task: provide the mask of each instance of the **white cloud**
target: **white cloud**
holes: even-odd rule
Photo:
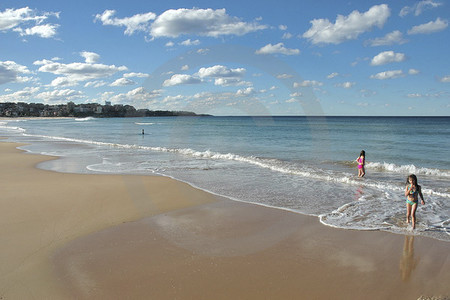
[[[27,78],[19,76],[21,74],[29,74],[31,73],[26,66],[21,65],[16,63],[13,61],[0,61],[0,84],[4,84],[10,82],[23,82]]]
[[[279,25],[278,28],[283,31],[287,30],[288,27],[285,25]]]
[[[0,11],[0,31],[5,32],[9,30],[17,32],[22,36],[29,35],[36,35],[46,39],[54,36],[57,34],[56,29],[60,26],[56,24],[42,24],[50,17],[54,17],[59,18],[59,13],[53,12],[44,12],[40,14],[35,10],[28,7],[16,9],[5,9],[5,11]]]
[[[96,63],[99,59],[100,57],[101,56],[93,52],[84,51],[79,53],[84,59],[85,57],[85,62],[90,64],[92,63]]]
[[[293,37],[293,35],[291,33],[285,32],[282,37],[282,39],[289,39]]]
[[[252,95],[256,93],[256,92],[253,87],[249,87],[244,89],[240,89],[236,92],[236,96],[242,96],[247,97]]]
[[[402,70],[393,70],[391,71],[387,71],[378,73],[374,75],[371,75],[370,78],[375,79],[384,80],[388,79],[392,79],[402,77],[404,76],[404,74]]]
[[[33,95],[39,91],[39,87],[27,87],[22,90],[12,93],[4,95],[0,95],[0,102],[30,102],[32,98]]]
[[[114,81],[114,82],[109,85],[111,86],[124,86],[137,84],[134,81],[126,78],[120,78]]]
[[[201,48],[203,49],[198,49],[197,52],[199,54],[205,54],[209,52],[211,50],[207,48]]]
[[[293,87],[296,88],[301,87],[305,87],[322,86],[323,84],[323,83],[318,81],[312,80],[305,80],[301,82],[294,82]]]
[[[384,51],[375,56],[371,61],[371,65],[374,66],[382,65],[394,62],[401,62],[405,60],[406,60],[406,55],[402,53],[396,53],[392,51]]]
[[[245,81],[240,80],[242,79],[236,78],[215,78],[214,83],[215,85],[222,86],[251,86],[252,84],[252,83]]]
[[[34,64],[37,65],[43,65],[37,70],[41,72],[46,72],[61,76],[66,77],[67,81],[73,82],[77,82],[101,78],[104,77],[108,77],[118,72],[128,70],[125,66],[118,67],[114,65],[110,65],[87,63],[75,63],[65,64],[57,62],[46,60],[41,61],[35,61]],[[62,78],[58,80],[62,82]]]
[[[199,39],[195,40],[188,39],[178,44],[185,46],[189,46],[198,45],[200,44],[200,41],[198,40]]]
[[[411,75],[416,75],[420,73],[420,71],[416,69],[409,69],[408,74]]]
[[[403,17],[413,12],[415,16],[419,16],[424,10],[438,7],[442,5],[442,3],[431,1],[433,0],[425,0],[417,3],[413,6],[412,7],[406,6],[402,8],[399,14],[399,16]]]
[[[192,75],[182,74],[174,74],[171,78],[166,80],[163,82],[163,86],[173,86],[185,84],[197,84],[203,82],[199,78],[191,76]]]
[[[88,82],[83,86],[86,87],[92,87],[96,88],[104,86],[108,83],[102,80],[98,80],[96,81],[92,81]]]
[[[404,40],[403,35],[400,31],[397,30],[387,34],[383,37],[370,40],[366,41],[365,44],[373,47],[376,46],[387,46],[397,44],[403,44],[409,41],[405,39]]]
[[[334,72],[330,74],[326,77],[329,79],[331,79],[340,75],[338,74],[340,73]]]
[[[380,28],[382,27],[390,15],[390,8],[385,4],[372,6],[366,13],[361,13],[355,10],[349,16],[338,15],[334,24],[333,24],[327,19],[315,19],[310,22],[312,25],[310,29],[303,34],[303,37],[309,39],[314,44],[326,43],[339,44],[345,41],[355,39],[361,34],[372,29],[372,27],[376,26]]]
[[[278,79],[286,79],[291,78],[294,76],[290,74],[280,74],[276,76]]]
[[[36,35],[42,38],[49,38],[54,37],[57,33],[57,28],[60,26],[56,24],[45,24],[43,25],[37,25],[33,27],[24,29],[20,28],[16,28],[12,30],[16,32],[17,32],[22,36],[29,36]]]
[[[217,37],[225,35],[234,35],[241,36],[249,33],[267,28],[267,26],[254,23],[248,23],[242,21],[236,17],[229,16],[224,9],[220,9],[214,10],[210,8],[206,9],[200,9],[196,8],[190,9],[181,8],[179,9],[170,9],[158,16],[151,26],[151,35],[154,37],[177,37],[181,35],[189,34],[202,36]]]
[[[79,82],[70,80],[66,77],[56,77],[50,84],[50,86],[56,87],[59,86],[75,86],[79,84],[77,83]]]
[[[166,43],[165,46],[168,47],[173,47],[175,45],[174,42],[170,41]]]
[[[293,97],[301,97],[302,95],[302,93],[298,92],[293,92],[295,93],[291,93],[290,96]]]
[[[450,83],[450,75],[449,75],[442,77],[440,80],[440,82],[446,83]]]
[[[187,65],[183,65],[181,68],[182,71],[186,71],[189,70],[189,66]]]
[[[44,103],[67,103],[67,102],[76,100],[84,97],[82,92],[73,90],[71,89],[63,89],[61,90],[56,90],[43,92],[35,96],[36,98],[41,99],[42,99]]]
[[[101,21],[103,25],[109,25],[113,26],[126,27],[124,34],[128,35],[132,35],[134,33],[138,31],[148,32],[150,27],[150,21],[156,19],[156,15],[152,12],[134,15],[131,17],[120,18],[112,17],[116,14],[116,10],[106,10],[101,14],[97,14],[95,17],[94,22]]]
[[[140,73],[132,72],[131,73],[127,73],[123,74],[123,77],[128,78],[136,77],[140,78],[144,78],[149,77],[149,74],[144,73]]]
[[[217,78],[222,77],[241,77],[245,75],[246,70],[245,68],[241,68],[231,69],[226,67],[222,65],[214,65],[216,66],[205,68],[200,68],[198,72],[198,76],[202,78],[209,77]]]
[[[428,34],[436,32],[441,31],[448,27],[448,21],[446,20],[442,20],[439,18],[437,18],[436,21],[431,21],[425,24],[420,25],[412,27],[408,32],[409,35],[420,34]]]
[[[357,83],[354,82],[343,82],[345,83],[340,83],[335,86],[340,87],[342,87],[346,89],[348,89],[352,87]]]
[[[137,108],[147,105],[149,101],[156,98],[161,96],[161,90],[157,90],[149,91],[142,87],[137,88],[132,90],[126,93],[122,93],[117,95],[112,95],[109,93],[105,94],[104,98],[113,103],[126,103],[134,105]]]
[[[275,45],[269,44],[263,47],[255,52],[257,54],[277,54],[292,55],[296,55],[300,54],[300,50],[296,49],[293,49],[285,48],[283,43],[279,43]]]

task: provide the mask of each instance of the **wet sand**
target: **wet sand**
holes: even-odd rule
[[[0,142],[0,181],[2,190],[0,220],[0,298],[7,299],[271,299],[415,299],[433,296],[437,299],[445,299],[450,296],[450,243],[419,237],[398,235],[382,232],[342,230],[323,226],[316,218],[265,207],[231,201],[194,188],[186,184],[167,178],[154,176],[65,174],[37,169],[35,165],[42,161],[55,158],[26,154],[16,148],[17,144]]]

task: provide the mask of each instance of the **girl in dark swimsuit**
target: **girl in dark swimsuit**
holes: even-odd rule
[[[415,229],[416,218],[415,217],[415,213],[417,209],[418,203],[418,196],[420,196],[422,205],[424,205],[425,204],[423,196],[421,190],[421,186],[417,184],[417,179],[416,175],[412,174],[408,176],[407,180],[407,184],[405,190],[405,195],[407,198],[406,202],[407,210],[407,223],[410,223],[410,219],[412,219],[412,228]]]

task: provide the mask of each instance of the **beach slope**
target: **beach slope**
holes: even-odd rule
[[[450,243],[417,236],[405,236],[375,231],[356,231],[335,229],[323,226],[316,218],[270,208],[232,201],[210,194],[169,178],[152,176],[114,175],[84,175],[60,173],[41,170],[34,167],[40,162],[54,158],[28,154],[16,149],[17,144],[0,142],[1,183],[0,240],[0,298],[7,299],[275,299],[415,299],[432,296],[444,300],[450,295]]]

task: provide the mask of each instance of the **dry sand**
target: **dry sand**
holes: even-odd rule
[[[383,232],[367,232],[333,229],[321,225],[316,218],[250,204],[234,202],[202,191],[172,179],[154,176],[90,175],[66,174],[41,170],[34,167],[39,162],[53,158],[28,154],[16,149],[17,144],[0,142],[0,182],[1,186],[0,239],[0,299],[352,299],[416,299],[434,296],[437,300],[450,296],[450,244],[427,238],[397,235]]]

